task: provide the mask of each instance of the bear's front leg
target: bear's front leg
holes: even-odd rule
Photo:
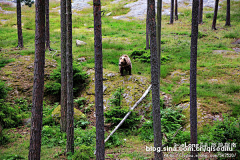
[[[129,75],[131,75],[131,67],[129,70]]]
[[[122,77],[123,75],[123,68],[121,66],[120,71]]]

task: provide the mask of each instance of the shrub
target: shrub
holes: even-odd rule
[[[141,62],[146,63],[150,63],[150,57],[151,59],[150,50],[136,50],[132,52],[130,56],[132,58]],[[161,64],[166,64],[166,63],[171,61],[173,59],[168,55],[162,55],[161,58]]]
[[[0,79],[0,99],[2,99],[6,98],[7,94],[10,89],[11,88],[6,87],[6,84],[2,81]]]
[[[172,140],[171,138],[178,129],[182,126],[184,121],[183,122],[184,115],[178,110],[174,110],[171,108],[161,109],[161,126],[162,132],[166,134],[170,145],[172,144]],[[139,132],[140,137],[142,140],[152,142],[154,138],[153,129],[153,123],[152,118],[151,116],[151,120],[147,120],[147,121],[143,123],[142,127],[138,130]],[[172,139],[176,141],[175,139],[178,138],[177,136],[176,138]]]
[[[21,111],[18,107],[14,106],[9,103],[4,102],[4,100],[2,99],[0,99],[0,124],[2,124],[2,127],[5,128],[13,128],[19,126],[21,123],[22,125],[22,118],[23,118],[21,114],[20,116],[20,111]]]
[[[60,97],[61,89],[61,67],[58,67],[58,68],[54,70],[52,74],[50,76],[51,81],[47,83],[46,82],[45,89],[46,94],[53,94]],[[77,94],[78,91],[82,89],[85,85],[85,81],[88,77],[88,76],[85,71],[83,71],[82,67],[77,65],[76,63],[73,63],[73,88],[74,94]]]
[[[79,97],[78,99],[74,99],[74,102],[78,104],[79,107],[83,107],[83,106],[86,102],[86,98],[84,97]]]
[[[115,133],[114,133],[108,140],[105,144],[106,149],[107,148],[110,148],[118,146],[123,145],[124,141],[120,136],[119,134]]]
[[[73,159],[86,160],[90,160],[88,159],[93,158],[95,157],[94,152],[94,151],[93,147],[84,145],[81,145],[78,150],[74,153],[73,158]]]
[[[211,144],[214,143],[219,144],[217,143],[222,143],[223,145],[227,143],[233,144],[233,143],[237,144],[235,148],[233,148],[235,153],[237,154],[236,157],[239,157],[240,155],[240,141],[239,137],[240,133],[240,118],[228,117],[224,115],[223,117],[223,121],[215,121],[215,123],[211,127],[209,124],[203,127],[204,131],[203,135],[199,136],[199,142]]]
[[[110,107],[105,113],[104,111],[105,121],[107,123],[111,123],[112,125],[116,125],[120,123],[121,121],[130,110],[128,106],[120,107],[122,98],[123,90],[124,89],[120,88],[115,92],[113,94],[114,99],[110,99],[111,106]],[[121,127],[124,128],[131,128],[135,126],[140,120],[140,118],[137,114],[137,112],[133,111],[132,111],[128,118],[125,120]]]

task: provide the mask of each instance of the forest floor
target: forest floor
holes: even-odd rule
[[[240,117],[240,56],[240,1],[231,1],[231,27],[225,27],[225,19],[226,1],[220,4],[216,31],[211,30],[212,15],[213,7],[204,7],[203,24],[199,25],[197,88],[198,94],[198,132],[200,137],[205,135],[204,125],[211,124],[218,120],[223,120],[223,114],[235,117]],[[132,4],[135,0],[124,0],[117,3],[108,0],[102,2],[102,8],[105,12],[102,19],[103,52],[104,84],[105,88],[104,101],[105,110],[109,108],[109,102],[114,92],[121,87],[126,91],[122,104],[131,107],[139,99],[150,83],[150,63],[141,61],[141,59],[132,59],[133,66],[132,75],[120,76],[118,66],[118,58],[124,54],[130,55],[135,51],[145,50],[146,43],[145,20],[135,19],[127,15],[131,9],[124,6]],[[162,15],[162,43],[161,89],[161,97],[166,107],[180,108],[185,117],[184,131],[189,131],[189,100],[189,84],[191,25],[191,7],[179,7],[179,20],[175,21],[173,25],[169,25],[169,15]],[[0,36],[0,60],[8,59],[12,60],[0,69],[0,80],[13,89],[8,92],[7,102],[16,105],[16,99],[24,99],[31,105],[34,59],[34,33],[35,28],[34,5],[30,8],[22,5],[22,17],[24,49],[16,49],[17,43],[16,14],[5,14],[4,11],[11,13],[15,12],[15,7],[5,3],[0,3]],[[91,130],[95,123],[94,104],[94,52],[93,19],[92,8],[85,8],[73,11],[73,56],[74,62],[83,68],[89,74],[88,85],[75,98],[85,97],[86,101],[82,108],[75,103],[75,107],[84,112],[83,108],[90,107],[90,112],[86,113],[90,124],[85,131]],[[141,118],[141,124],[131,131],[127,130],[118,131],[117,136],[121,141],[120,145],[111,145],[106,150],[106,159],[153,159],[153,152],[146,150],[146,146],[153,146],[153,142],[148,142],[140,139],[137,130],[146,120],[150,118],[151,108],[151,93],[136,109]],[[60,28],[59,1],[50,1],[50,35],[52,51],[46,51],[45,78],[45,83],[51,81],[50,77],[52,72],[60,66]],[[26,125],[11,129],[6,129],[2,131],[10,137],[11,142],[5,145],[0,146],[0,159],[17,155],[26,159],[28,154],[30,127]],[[65,147],[60,140],[56,146],[42,145],[42,159],[68,159],[64,154]],[[44,114],[49,114],[59,103],[54,96],[45,95]],[[189,152],[165,152],[165,159],[188,159]],[[214,152],[201,152],[202,160],[218,154]],[[82,40],[88,44],[80,46],[75,45],[75,40]],[[170,4],[164,3],[163,8],[168,9]],[[51,139],[51,143],[57,139],[57,135]],[[80,57],[87,60],[83,62],[79,62]],[[122,20],[115,18],[120,16],[125,16]],[[57,126],[52,126],[53,130],[57,132]],[[106,128],[107,133],[111,132],[111,128]],[[143,61],[150,58],[146,57],[141,57]],[[92,2],[88,1],[87,5],[92,6]],[[26,120],[30,118],[30,113]]]

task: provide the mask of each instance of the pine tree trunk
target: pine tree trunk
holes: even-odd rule
[[[147,3],[147,10],[146,23],[146,50],[150,49],[149,48],[149,21],[148,23],[149,19],[149,6]]]
[[[190,68],[190,122],[191,140],[191,144],[197,144],[197,92],[196,88],[197,82],[196,75],[197,77],[197,51],[198,31],[198,16],[199,4],[199,0],[193,0],[192,13],[192,20],[191,39],[191,49]],[[197,160],[197,154],[198,154],[195,147],[192,148],[196,151],[191,151],[191,155],[194,156],[190,159],[193,160]]]
[[[49,50],[50,48],[50,41],[49,26],[49,0],[45,0],[45,5],[46,9],[45,7],[46,17],[46,50]]]
[[[16,47],[23,48],[23,40],[22,31],[21,16],[21,4],[20,0],[17,0],[17,22],[18,36],[18,46]]]
[[[216,27],[216,21],[217,17],[218,7],[219,0],[216,0],[215,3],[214,15],[212,24],[212,28],[213,30],[217,30]]]
[[[67,68],[67,144],[66,148],[67,152],[71,152],[73,155],[74,151],[74,115],[73,96],[73,78],[72,59],[72,17],[71,0],[67,0],[66,3],[66,21],[67,27],[66,32],[67,36],[66,41],[66,50]]]
[[[171,0],[171,4],[170,17],[170,24],[173,24],[173,20],[174,12],[174,0]]]
[[[175,21],[179,20],[178,19],[178,2],[179,1],[175,0]]]
[[[225,26],[231,26],[230,21],[230,0],[227,0],[227,5],[226,18],[226,22]]]
[[[61,116],[60,127],[62,132],[66,132],[67,128],[67,81],[66,64],[66,0],[61,0]]]
[[[161,66],[161,25],[162,9],[162,0],[158,0],[157,3],[157,37],[156,35],[157,39],[157,50],[159,69],[158,67],[159,74],[158,72],[159,79],[160,81],[160,75],[161,71],[160,73],[161,69],[160,70]],[[160,88],[159,91],[160,93]]]
[[[35,20],[36,24],[35,35],[35,52],[34,73],[33,93],[32,106],[32,113],[31,124],[30,141],[29,154],[28,156],[29,160],[40,160],[41,144],[42,119],[43,102],[44,88],[44,76],[45,54],[45,0],[37,0],[35,1],[36,15]]]
[[[104,160],[105,158],[105,153],[104,134],[104,122],[103,103],[103,75],[102,56],[102,40],[101,21],[101,4],[100,0],[93,0],[94,21],[94,38],[95,58],[95,97],[96,117],[96,159],[99,160]]]
[[[159,58],[158,60],[159,57],[157,53],[157,49],[156,32],[155,10],[155,0],[148,0],[149,6],[150,6],[149,15],[149,24],[150,38],[150,42],[151,62],[151,73],[152,93],[152,97],[153,113],[152,111],[153,118],[154,138],[154,147],[157,148],[162,146],[161,133],[161,128],[160,103],[159,84]],[[162,152],[160,152],[154,151],[154,157],[159,160],[163,159],[163,155]]]
[[[202,19],[203,15],[203,0],[199,0],[199,24],[202,24],[203,23]]]

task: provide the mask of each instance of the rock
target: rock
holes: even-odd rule
[[[105,92],[108,87],[104,85],[103,86],[103,94]]]
[[[52,117],[55,122],[60,123],[61,113],[61,105],[59,105],[53,110],[52,115]],[[84,114],[79,110],[75,108],[74,109],[74,120],[76,121],[80,121],[78,120],[84,119],[84,120],[86,119],[86,115]]]
[[[225,50],[213,50],[213,54],[222,54],[231,53],[235,53],[233,51]]]
[[[116,75],[114,73],[111,73],[107,74],[107,77],[114,77]]]
[[[235,41],[236,42],[230,43],[233,44],[240,44],[240,38]]]
[[[31,125],[31,118],[27,118],[29,119],[23,119],[23,125],[28,125],[26,126]]]
[[[78,58],[77,61],[81,62],[85,62],[86,60],[86,58],[84,57],[80,57],[82,58]]]
[[[76,40],[76,46],[86,45],[87,43],[83,41],[80,40]]]

